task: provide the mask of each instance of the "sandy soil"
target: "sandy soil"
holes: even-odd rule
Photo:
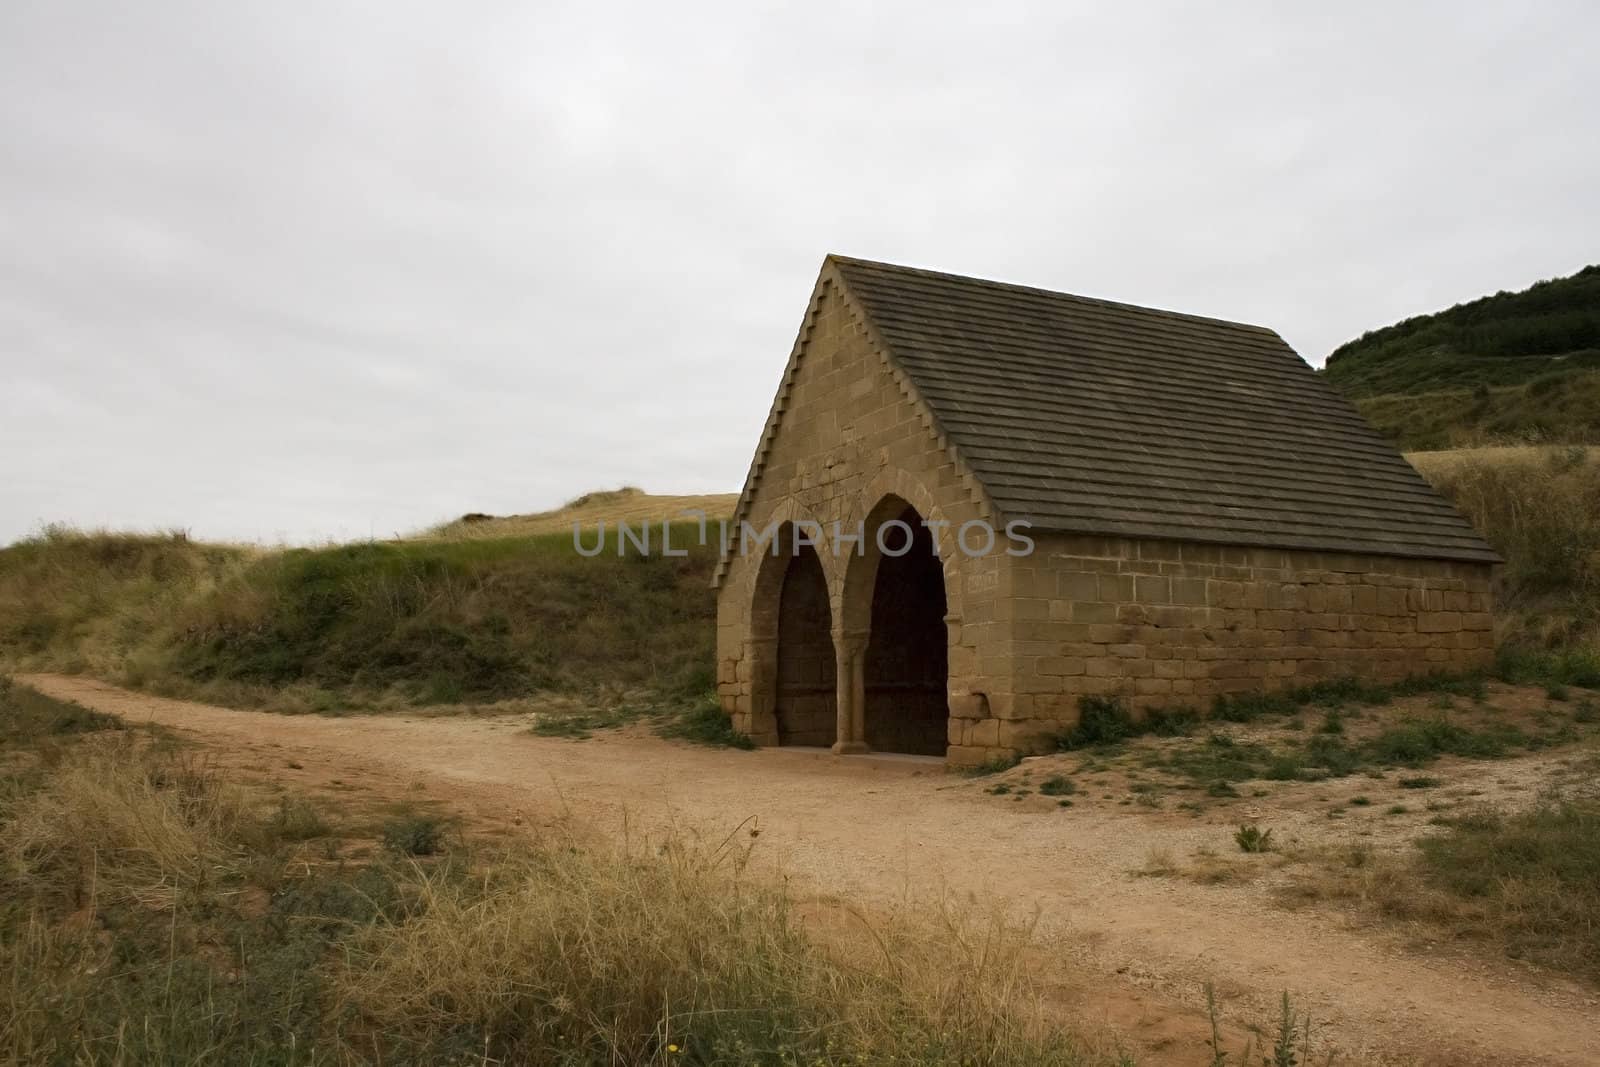
[[[582,742],[530,735],[526,717],[288,717],[154,698],[83,678],[36,674],[18,679],[56,697],[184,731],[233,766],[313,787],[443,801],[477,828],[494,832],[570,813],[604,830],[669,820],[726,829],[749,819],[769,860],[816,887],[876,908],[946,890],[1038,911],[1067,1011],[1117,1032],[1143,1063],[1204,1064],[1203,984],[1213,981],[1231,1029],[1268,1020],[1280,991],[1288,990],[1346,1062],[1382,1059],[1433,1064],[1600,1064],[1600,992],[1500,959],[1337,910],[1285,910],[1273,901],[1270,875],[1212,885],[1141,875],[1156,854],[1232,850],[1231,831],[1242,820],[1267,818],[1282,839],[1313,844],[1353,833],[1376,838],[1421,829],[1421,817],[1381,820],[1381,805],[1329,820],[1327,806],[1384,785],[1355,779],[1306,784],[1265,798],[1248,796],[1195,813],[1131,803],[1124,772],[1082,773],[1072,808],[1034,794],[1020,801],[986,792],[996,780],[951,777],[935,762],[909,757],[835,757],[815,752],[712,750],[662,741],[638,731],[603,734]],[[1520,759],[1431,769],[1467,795],[1518,797],[1572,761],[1570,751]],[[1009,772],[1007,782],[1036,783],[1065,757],[1049,757]],[[1252,862],[1233,850],[1229,863]]]

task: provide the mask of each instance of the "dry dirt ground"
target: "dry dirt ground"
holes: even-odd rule
[[[946,891],[1038,912],[1053,997],[1071,1017],[1115,1033],[1142,1064],[1207,1064],[1203,984],[1213,982],[1236,1050],[1246,1027],[1268,1021],[1282,990],[1290,993],[1345,1063],[1375,1061],[1439,1064],[1600,1064],[1600,991],[1434,935],[1332,907],[1287,909],[1278,902],[1282,857],[1242,855],[1231,836],[1241,821],[1260,822],[1293,849],[1359,839],[1393,847],[1426,830],[1426,797],[1398,791],[1396,776],[1273,784],[1264,796],[1249,782],[1237,800],[1153,789],[1135,757],[1112,763],[1068,755],[1030,760],[1002,776],[976,779],[947,775],[936,762],[907,757],[834,757],[816,752],[717,750],[663,741],[636,727],[579,741],[533,736],[527,715],[292,717],[161,699],[77,677],[34,675],[18,679],[45,692],[136,721],[173,727],[210,749],[222,764],[350,799],[437,799],[478,832],[514,832],[568,815],[605,831],[672,821],[713,831],[757,827],[764,858],[814,888],[877,910]],[[1524,803],[1552,779],[1593,777],[1593,738],[1582,744],[1485,764],[1443,760],[1426,771],[1443,782],[1430,796],[1435,807],[1474,800]],[[1079,788],[1069,808],[1033,788],[1056,771],[1070,771]],[[1151,876],[1152,870],[1195,860],[1224,867],[1220,880]],[[1357,794],[1371,796],[1371,806],[1348,806]],[[1409,812],[1387,814],[1401,800]]]

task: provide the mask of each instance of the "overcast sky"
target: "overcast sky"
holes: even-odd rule
[[[1600,261],[1600,9],[1592,4],[928,4],[658,4],[69,2],[0,1],[0,544],[53,521],[267,541],[389,536],[472,510],[506,514],[548,508],[587,489],[633,483],[661,493],[738,490],[824,253],[831,251],[1271,325],[1312,362],[1368,328]]]

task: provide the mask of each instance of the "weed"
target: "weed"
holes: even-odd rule
[[[1207,796],[1223,798],[1235,798],[1241,795],[1228,781],[1219,779],[1209,784],[1206,789]]]
[[[1547,698],[1553,701],[1564,702],[1570,700],[1570,693],[1567,687],[1561,684],[1552,684],[1546,686],[1545,690]]]
[[[1442,784],[1439,778],[1428,776],[1414,776],[1412,777],[1402,777],[1397,780],[1397,785],[1403,789],[1413,790],[1430,789],[1435,788]]]
[[[995,756],[984,762],[964,769],[963,773],[970,777],[983,777],[1006,772],[1017,766],[1020,762],[1020,758],[1014,755],[1008,756],[1001,755]]]
[[[1372,802],[1371,798],[1362,794],[1351,798],[1349,803],[1354,806],[1370,806]]]
[[[1393,816],[1407,814],[1410,810],[1406,805],[1400,804],[1395,804],[1386,809],[1385,814]]]
[[[1069,778],[1059,775],[1055,775],[1042,782],[1039,787],[1040,794],[1047,796],[1067,796],[1075,794],[1077,790],[1076,786]]]
[[[1117,698],[1086,695],[1078,699],[1079,718],[1075,725],[1056,737],[1057,745],[1062,750],[1073,750],[1093,746],[1117,743],[1138,735],[1140,729],[1121,700]]]
[[[1277,1029],[1271,1055],[1262,1061],[1268,1067],[1296,1067],[1300,1063],[1295,1046],[1299,1027],[1299,1023],[1288,993],[1284,992],[1282,996]]]
[[[1255,824],[1246,824],[1240,826],[1233,837],[1241,851],[1248,853],[1265,853],[1273,850],[1272,833],[1270,829],[1263,830]]]
[[[1323,768],[1329,777],[1343,777],[1355,772],[1362,764],[1362,756],[1357,750],[1350,748],[1340,737],[1322,734],[1311,738],[1306,746],[1303,757],[1304,763],[1310,766]]]

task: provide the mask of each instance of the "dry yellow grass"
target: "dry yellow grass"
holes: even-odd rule
[[[433,528],[417,536],[424,538],[498,538],[569,532],[574,522],[579,522],[587,533],[603,520],[612,529],[618,521],[633,524],[689,521],[688,512],[703,512],[710,522],[731,517],[739,494],[668,495],[647,493],[633,486],[620,489],[587,493],[556,510],[516,516],[463,518]]]
[[[1491,465],[1534,463],[1544,462],[1551,453],[1564,446],[1532,445],[1511,445],[1408,452],[1404,456],[1428,480],[1451,473],[1466,465],[1481,463]]]
[[[673,1063],[692,1062],[1087,1064],[1106,1060],[1048,1019],[1030,955],[1036,946],[1030,926],[946,900],[878,921],[823,900],[801,905],[784,884],[751,877],[746,866],[750,845],[739,833],[706,837],[678,830],[661,839],[605,845],[554,837],[464,880],[448,871],[423,872],[416,915],[405,924],[371,926],[346,944],[343,1001],[370,1026],[430,1048],[451,1032],[478,1031],[519,1062]],[[840,927],[838,938],[817,938],[812,929]]]
[[[286,797],[271,816],[257,787],[232,783],[129,731],[97,735],[92,734],[27,778],[0,778],[0,1063],[281,1063],[326,1063],[793,1064],[939,1063],[1018,1067],[1106,1067],[1122,1061],[1113,1047],[1066,1030],[1036,973],[1042,944],[1029,922],[953,900],[911,901],[880,919],[828,899],[800,899],[787,876],[748,863],[757,840],[741,826],[704,834],[680,827],[646,840],[605,842],[565,826],[488,854],[463,841],[422,850],[406,821],[382,829],[387,852],[345,851],[345,837]],[[0,694],[0,724],[13,725],[7,740],[28,748],[54,738],[75,712],[36,695],[29,715],[10,686]]]
[[[152,906],[169,906],[177,894],[195,890],[226,868],[235,855],[235,844],[253,816],[246,795],[194,760],[151,752],[144,739],[118,733],[92,741],[55,771],[50,788],[31,795],[7,821],[0,849],[7,877],[27,886],[42,886],[67,895],[75,906],[129,902]]]

